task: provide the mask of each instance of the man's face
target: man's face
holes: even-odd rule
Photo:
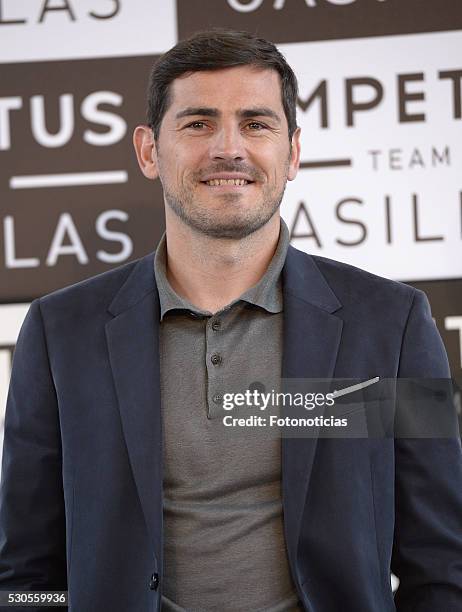
[[[195,72],[172,81],[170,93],[171,103],[162,121],[159,136],[153,153],[167,205],[187,226],[210,237],[239,239],[257,230],[270,220],[280,205],[287,180],[295,178],[299,161],[299,130],[293,135],[291,148],[288,137],[288,127],[282,104],[279,74],[273,70],[244,66],[212,71]]]

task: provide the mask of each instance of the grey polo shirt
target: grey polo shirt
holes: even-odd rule
[[[281,490],[281,439],[249,434],[238,435],[223,425],[222,394],[256,388],[277,391],[280,387],[283,332],[283,304],[281,274],[289,243],[289,231],[282,220],[277,248],[266,272],[259,282],[215,314],[201,310],[174,292],[166,277],[166,237],[161,238],[155,257],[155,273],[160,303],[160,350],[164,477],[164,573],[162,611],[293,612],[301,609],[289,571],[283,529]]]

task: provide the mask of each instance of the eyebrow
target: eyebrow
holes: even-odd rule
[[[244,109],[237,111],[236,114],[239,118],[246,119],[254,117],[268,117],[281,124],[281,117],[274,111],[267,107],[251,107],[253,108]],[[175,118],[178,119],[190,116],[196,116],[219,117],[221,114],[217,108],[205,107],[187,107],[176,114]]]
[[[206,107],[187,107],[176,114],[175,118],[178,119],[185,117],[192,116],[196,116],[198,115],[203,116],[218,117],[220,113],[219,113],[218,109],[214,108]]]

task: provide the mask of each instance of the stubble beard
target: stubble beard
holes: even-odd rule
[[[287,179],[285,179],[281,190],[277,192],[263,189],[262,202],[257,209],[250,208],[237,214],[231,218],[221,219],[218,210],[208,210],[206,206],[201,206],[201,202],[194,198],[193,187],[183,188],[181,192],[176,193],[169,189],[167,185],[163,184],[165,201],[170,208],[184,224],[199,233],[213,238],[238,240],[246,237],[257,231],[270,221],[281,204],[285,190]],[[232,205],[243,195],[230,193],[221,195],[220,199],[223,206]]]
[[[185,194],[181,198],[171,192],[164,190],[164,195],[166,202],[173,212],[190,228],[209,237],[235,240],[244,238],[255,232],[269,222],[281,204],[285,188],[285,183],[282,191],[269,202],[265,197],[265,203],[257,210],[249,210],[244,214],[240,214],[231,219],[220,219],[217,214],[212,213],[201,207],[200,202],[195,202],[191,194]],[[220,197],[224,206],[228,200],[231,206],[234,199],[242,196],[231,194],[226,194]]]

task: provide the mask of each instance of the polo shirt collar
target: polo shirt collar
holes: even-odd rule
[[[247,302],[263,309],[270,313],[283,312],[283,301],[281,277],[281,272],[284,265],[290,241],[289,230],[281,217],[279,240],[274,254],[265,273],[257,283],[219,311],[227,310],[240,301]],[[186,299],[178,295],[171,286],[167,278],[167,253],[166,236],[164,232],[155,253],[154,262],[154,271],[159,295],[160,309],[160,320],[162,321],[166,313],[172,310],[185,310],[199,316],[211,316],[213,313],[199,309]]]

